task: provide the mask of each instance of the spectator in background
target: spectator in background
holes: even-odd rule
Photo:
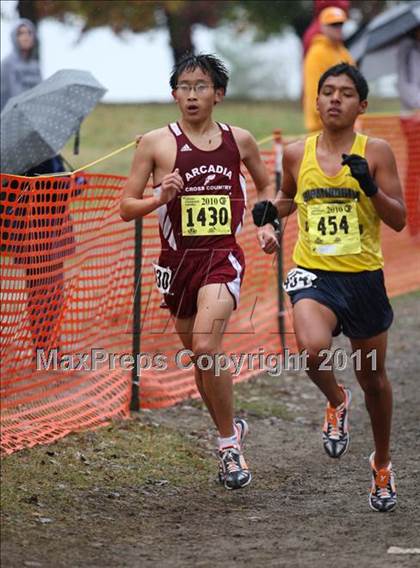
[[[416,110],[420,111],[420,26],[416,26],[418,27],[405,39],[401,41],[398,51],[398,86],[401,102],[405,110]]]
[[[11,37],[14,51],[1,62],[1,111],[9,99],[37,85],[42,80],[39,62],[35,56],[36,44],[36,31],[32,22],[27,19],[20,19],[12,31]]]
[[[314,18],[311,23],[306,30],[304,34],[302,39],[303,47],[303,52],[304,58],[308,50],[313,39],[316,35],[321,33],[321,31],[319,19],[319,15],[322,10],[328,7],[337,7],[343,9],[348,15],[348,11],[350,6],[350,0],[314,0]]]
[[[324,72],[329,68],[339,63],[344,62],[354,65],[353,59],[350,53],[344,46],[342,36],[342,26],[347,19],[347,15],[345,11],[337,7],[328,7],[321,11],[319,16],[320,34],[315,35],[304,60],[303,77],[304,96],[303,101],[305,128],[311,132],[321,130],[322,126],[318,111],[316,109],[317,87],[319,79]]]
[[[40,83],[42,79],[39,61],[35,56],[37,40],[35,25],[28,19],[23,18],[18,20],[12,31],[11,36],[13,47],[13,52],[2,60],[1,65],[1,111],[9,99],[22,93],[34,87]],[[13,173],[31,176],[43,174],[64,172],[65,168],[62,157],[58,155],[32,168],[26,172],[13,172]]]
[[[398,88],[402,106],[407,115],[401,118],[402,129],[406,138],[407,148],[407,165],[405,185],[407,208],[407,218],[409,230],[412,235],[418,234],[420,230],[420,25],[409,36],[401,42],[398,52]]]
[[[19,204],[14,208],[15,218],[12,222],[19,238],[26,234],[25,241],[5,249],[15,253],[15,263],[24,265],[30,327],[34,350],[34,358],[36,348],[49,349],[60,346],[56,328],[59,323],[64,303],[64,257],[73,253],[75,240],[67,202],[71,194],[70,183],[57,180],[51,184],[51,200],[53,205],[45,204],[45,185],[50,182],[41,181],[35,184],[36,193],[32,197],[33,205],[29,195],[23,191],[19,196]],[[14,27],[11,36],[14,51],[1,62],[1,111],[9,99],[37,86],[42,80],[39,61],[35,56],[37,39],[35,27],[29,19],[20,19]],[[19,171],[14,173],[30,177],[45,174],[66,172],[62,156],[57,155],[25,172]],[[51,209],[51,217],[45,218],[46,207]],[[27,233],[22,232],[25,227],[29,228]]]

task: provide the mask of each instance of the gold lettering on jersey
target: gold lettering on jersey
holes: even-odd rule
[[[331,256],[357,254],[361,252],[361,246],[357,206],[355,202],[347,202],[343,203],[328,203],[308,205],[308,231],[311,249],[312,254]]]
[[[230,197],[225,195],[201,195],[199,196],[181,196],[181,203],[182,231],[182,236],[203,236],[224,235],[231,234],[231,206]]]

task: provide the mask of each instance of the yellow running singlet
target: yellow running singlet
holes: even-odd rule
[[[319,134],[307,138],[302,162],[299,171],[295,201],[298,211],[299,236],[294,250],[293,259],[296,264],[309,269],[343,272],[358,272],[366,270],[372,271],[383,267],[383,259],[380,242],[380,219],[371,201],[360,188],[359,184],[351,175],[348,166],[343,166],[336,176],[328,176],[321,170],[316,157],[316,148]],[[350,152],[364,157],[367,140],[366,136],[357,133]]]

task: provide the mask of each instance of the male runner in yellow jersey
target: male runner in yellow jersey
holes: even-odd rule
[[[284,286],[293,303],[294,326],[299,347],[308,353],[308,375],[328,399],[323,430],[324,449],[331,458],[339,458],[347,451],[349,443],[348,412],[351,396],[350,390],[337,383],[332,367],[323,363],[322,350],[330,349],[333,337],[341,331],[349,337],[353,351],[356,376],[363,390],[372,426],[375,449],[370,458],[372,473],[372,487],[369,497],[370,507],[376,511],[390,511],[396,507],[396,492],[390,457],[390,437],[392,406],[392,390],[385,371],[387,331],[392,322],[393,313],[386,294],[382,270],[383,264],[380,242],[380,220],[398,232],[405,226],[405,208],[394,156],[388,144],[384,140],[369,138],[354,131],[354,124],[358,116],[366,111],[368,88],[365,79],[355,67],[343,63],[330,68],[321,76],[318,87],[317,105],[323,125],[321,133],[287,146],[284,152],[282,189],[275,202],[259,202],[253,212],[255,224],[262,226],[298,210],[299,235],[293,258],[298,267],[289,272]],[[266,230],[274,230],[268,224]]]

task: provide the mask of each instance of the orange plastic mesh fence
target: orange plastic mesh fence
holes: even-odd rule
[[[120,191],[124,177],[81,174],[73,177],[47,178],[18,178],[1,174],[1,216],[2,260],[1,319],[2,328],[1,353],[2,451],[9,453],[21,448],[49,442],[77,429],[95,427],[114,417],[128,416],[130,375],[125,371],[97,369],[93,372],[36,370],[35,349],[53,350],[57,348],[63,353],[87,353],[92,346],[102,346],[111,351],[130,352],[131,338],[125,327],[131,310],[133,262],[133,228],[120,221],[118,211]]]
[[[2,368],[2,450],[7,453],[40,443],[47,443],[77,429],[96,427],[113,417],[128,416],[131,385],[131,360],[121,361],[120,356],[131,354],[134,256],[134,225],[121,222],[118,212],[123,177],[79,174],[72,177],[48,178],[21,178],[1,174],[2,196],[1,224],[2,248],[2,273],[1,310],[2,332],[1,346]],[[161,298],[154,284],[152,265],[158,259],[159,243],[156,214],[144,219],[142,243],[140,401],[144,409],[171,405],[196,393],[192,370],[179,368],[174,357],[182,347],[175,333],[168,311],[160,308]],[[275,287],[275,262],[273,257],[260,254],[256,239],[256,232],[247,211],[247,224],[240,238],[248,263],[239,311],[234,314],[226,334],[226,352],[242,353],[279,352]],[[260,368],[256,360],[236,378],[242,380],[258,372]],[[167,367],[166,371],[143,368],[156,363],[159,353],[164,357]],[[36,366],[36,348],[45,350],[40,371]],[[255,189],[250,186],[249,199],[255,201]],[[267,156],[268,166],[273,167],[273,158],[270,152]]]
[[[121,360],[120,355],[131,354],[134,256],[134,225],[121,222],[118,212],[123,177],[82,173],[71,177],[53,178],[21,178],[1,174],[1,235],[2,239],[1,340],[2,377],[1,386],[2,416],[2,451],[8,453],[37,444],[51,442],[74,430],[98,427],[114,417],[127,417],[129,413],[132,359]],[[152,265],[160,253],[157,218],[154,214],[143,219],[142,243],[140,401],[142,408],[164,407],[197,394],[192,371],[179,368],[175,356],[182,348],[167,310],[160,308],[161,298],[154,284]],[[245,252],[247,265],[239,308],[230,321],[224,344],[226,353],[253,355],[245,360],[240,374],[234,380],[244,380],[260,372],[262,355],[280,351],[275,257],[261,254],[249,209],[239,241]],[[412,236],[418,232],[418,216],[415,223],[398,235],[385,227],[382,232],[388,292],[393,296],[420,287],[420,267],[414,260],[419,252],[419,242]],[[284,274],[292,264],[291,255],[297,233],[296,218],[292,216],[283,222]],[[391,133],[390,141],[397,155],[401,176],[405,176],[407,159],[404,139],[388,126],[378,134],[385,138]],[[57,355],[57,371],[53,355],[48,369],[36,370],[35,351],[36,347]],[[287,347],[295,349],[290,304],[286,298],[285,326]],[[370,134],[379,123],[366,118],[362,127]],[[274,167],[274,153],[265,151],[264,156],[271,171]],[[251,204],[255,199],[255,189],[248,178],[248,197]],[[408,187],[407,199],[418,190],[418,184]],[[82,357],[66,358],[66,354],[82,354]],[[389,117],[396,125],[400,118]]]
[[[246,264],[245,276],[240,298],[239,309],[233,313],[225,334],[224,345],[226,353],[239,356],[251,353],[245,360],[240,374],[234,380],[244,380],[260,372],[261,364],[257,356],[280,352],[276,282],[277,266],[275,257],[262,254],[256,239],[256,230],[253,224],[250,209],[247,209],[243,230],[237,239],[245,252]],[[142,407],[155,408],[175,403],[187,397],[197,395],[193,373],[180,370],[175,358],[183,346],[177,336],[168,310],[160,309],[161,297],[155,285],[151,262],[157,262],[160,247],[160,243],[156,229],[157,219],[152,215],[143,219],[142,311],[141,353],[164,353],[169,367],[165,372],[155,369],[144,370],[141,375],[140,398]],[[256,201],[256,191],[251,179],[247,177],[248,199],[250,204]],[[264,156],[268,166],[273,173],[274,157],[272,152],[265,152]],[[295,348],[294,336],[292,332],[289,336],[290,347]],[[286,325],[291,333],[291,320],[286,320]],[[188,357],[183,357],[182,363],[188,364]]]
[[[407,210],[407,224],[409,232],[412,236],[420,238],[420,115],[403,116],[366,114],[359,118],[361,129],[367,135],[386,139],[390,144],[396,156],[399,174],[404,187]]]

